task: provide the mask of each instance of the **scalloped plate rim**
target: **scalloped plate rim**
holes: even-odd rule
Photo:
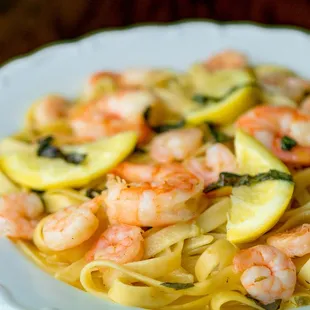
[[[31,91],[27,93],[25,85],[18,84],[18,74],[25,75],[25,70],[32,68],[34,72],[40,72],[39,68],[34,69],[34,66],[43,64],[48,67],[49,57],[54,56],[62,57],[67,49],[74,50],[78,53],[78,48],[89,50],[96,48],[96,41],[105,40],[114,36],[119,36],[126,40],[127,35],[136,36],[142,36],[148,33],[155,35],[161,31],[163,42],[165,36],[169,36],[170,32],[174,32],[174,36],[179,35],[191,28],[197,27],[206,28],[209,33],[214,31],[223,35],[218,39],[224,41],[228,39],[227,35],[231,32],[240,33],[245,30],[259,35],[259,33],[268,33],[268,37],[276,38],[284,35],[285,37],[294,36],[297,41],[307,41],[310,53],[310,32],[297,27],[287,26],[270,26],[257,23],[243,22],[228,22],[224,23],[198,19],[200,20],[185,20],[167,24],[146,24],[136,25],[119,29],[100,30],[87,34],[76,39],[54,42],[19,57],[15,57],[12,61],[7,62],[0,67],[0,91],[2,89],[2,93],[0,93],[0,102],[3,105],[2,101],[8,101],[8,105],[13,105],[27,107],[27,95],[36,90],[30,81],[35,81],[39,82],[39,77],[35,77],[31,76],[25,83],[29,83]],[[51,287],[50,294],[54,294],[54,299],[57,300],[57,294],[61,292],[65,292],[66,296],[72,300],[77,299],[79,303],[91,302],[92,309],[100,309],[104,308],[115,309],[126,309],[121,306],[103,302],[85,293],[80,292],[73,288],[52,278],[46,274],[21,255],[8,240],[2,239],[0,242],[0,246],[2,253],[6,253],[6,258],[0,257],[0,274],[5,271],[4,263],[6,259],[11,259],[15,266],[15,272],[29,276],[29,282],[24,279],[23,282],[27,282],[26,285],[34,285],[34,289],[39,293],[44,295],[44,290]],[[26,300],[19,296],[23,292],[14,290],[16,287],[21,288],[8,274],[4,280],[0,276],[0,309],[19,310],[23,307],[28,310],[47,310],[58,309],[62,310],[70,308],[63,308],[66,303],[60,302],[64,305],[45,305],[37,307],[36,300]],[[21,86],[17,88],[26,92],[25,99],[23,96],[23,102],[20,100],[14,101],[15,97],[9,91],[11,84]],[[5,123],[7,113],[2,113],[5,115],[0,115],[0,122],[3,133],[7,129],[5,125],[16,128],[15,124]],[[12,112],[12,109],[6,106],[2,106],[3,112]],[[82,310],[77,303],[74,308],[78,310]],[[46,77],[45,72],[41,70],[41,74]],[[183,58],[189,58],[187,54]],[[306,307],[302,309],[310,309],[310,307]]]

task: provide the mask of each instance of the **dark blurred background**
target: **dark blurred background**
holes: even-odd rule
[[[102,28],[117,27],[131,25],[136,23],[155,22],[161,23],[190,18],[207,18],[222,21],[234,21],[238,20],[253,21],[268,24],[294,25],[310,29],[310,0],[0,0],[0,64],[12,57],[28,52],[40,46],[53,41],[74,38],[91,31]]]

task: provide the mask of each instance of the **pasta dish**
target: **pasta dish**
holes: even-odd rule
[[[192,65],[185,73],[166,69],[128,69],[121,72],[100,71],[90,76],[82,92],[74,100],[53,93],[33,103],[28,110],[23,128],[15,134],[0,141],[0,235],[11,239],[28,258],[54,277],[90,294],[119,304],[146,309],[184,310],[199,309],[221,310],[246,309],[291,309],[310,304],[310,82],[285,67],[267,64],[251,66],[246,56],[237,51],[227,50]]]

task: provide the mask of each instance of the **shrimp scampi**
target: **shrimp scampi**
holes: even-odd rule
[[[203,188],[203,183],[180,164],[152,165],[136,164],[124,162],[114,170],[115,175],[110,175],[107,185],[107,192],[105,198],[105,202],[108,216],[111,223],[121,223],[143,227],[158,227],[173,224],[182,221],[190,220],[196,216],[200,206],[199,203]]]
[[[206,149],[205,156],[199,157],[194,157],[189,159],[186,163],[186,167],[196,176],[204,181],[204,185],[206,186],[213,182],[217,180],[221,172],[235,172],[237,168],[237,163],[235,155],[231,152],[229,148],[224,145],[220,143],[215,144],[210,146]]]
[[[0,198],[0,235],[15,238],[30,240],[32,239],[34,230],[39,221],[42,217],[44,212],[43,204],[41,200],[36,194],[32,193],[20,192],[22,193],[16,193],[4,195]]]
[[[301,257],[309,253],[310,253],[310,224],[304,224],[288,231],[283,233],[279,233],[275,234],[267,239],[267,244],[277,248],[290,257]]]
[[[265,304],[269,304],[279,299],[288,300],[292,295],[294,291],[296,283],[296,267],[289,257],[276,248],[266,245],[259,245],[241,251],[234,256],[233,264],[236,272],[242,272],[241,281],[244,287],[251,296]]]
[[[227,50],[220,52],[210,57],[204,64],[206,69],[210,71],[214,71],[226,69],[245,69],[247,66],[247,60],[246,56],[239,52],[232,50]]]
[[[71,111],[70,117],[70,121],[74,134],[78,137],[87,140],[95,140],[101,137],[111,136],[120,132],[129,131],[137,131],[139,135],[139,141],[142,142],[146,141],[149,137],[151,131],[146,124],[143,117],[143,114],[148,107],[155,103],[156,97],[147,91],[139,91],[127,90],[118,92],[115,94],[106,95],[99,99],[77,107]]]
[[[98,227],[99,221],[96,214],[102,203],[102,196],[97,196],[97,197],[78,206],[70,206],[60,210],[50,215],[46,218],[42,228],[43,240],[48,248],[55,251],[60,251],[76,247],[86,241],[94,234]]]
[[[237,127],[242,128],[261,142],[275,154],[279,158],[286,163],[306,165],[310,164],[310,115],[301,112],[294,108],[286,107],[264,106],[260,106],[253,109],[240,117],[237,121]],[[296,146],[289,150],[283,149],[281,144],[282,138],[286,136],[296,141]]]
[[[141,260],[144,252],[142,232],[143,234],[143,230],[139,227],[122,224],[118,225],[112,225],[105,231],[102,234],[94,245],[92,249],[87,253],[86,257],[87,261],[98,260],[98,259],[105,260],[110,260],[122,264]]]
[[[202,145],[203,139],[203,134],[201,130],[197,128],[189,128],[187,129],[180,129],[172,130],[168,132],[160,134],[153,139],[151,143],[150,154],[153,159],[158,162],[162,163],[166,163],[174,161],[180,161],[185,159],[191,155]]]
[[[59,120],[64,119],[68,116],[70,108],[69,102],[64,98],[60,96],[56,95],[51,95],[42,99],[36,103],[33,107],[33,120],[32,120],[36,127],[43,127],[51,124]]]

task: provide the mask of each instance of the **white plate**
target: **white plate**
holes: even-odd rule
[[[72,97],[78,94],[86,77],[93,72],[101,69],[119,70],[130,67],[170,67],[174,69],[186,69],[191,63],[204,59],[214,52],[227,48],[234,48],[242,51],[250,56],[251,61],[258,63],[266,62],[288,66],[305,76],[310,75],[309,65],[310,45],[309,35],[297,30],[281,28],[265,28],[253,25],[241,24],[220,25],[207,22],[186,22],[167,26],[144,26],[125,30],[101,32],[74,42],[50,46],[28,56],[14,61],[4,66],[0,71],[0,136],[4,137],[22,126],[24,113],[31,102],[46,93],[57,92],[66,96]],[[44,310],[74,310],[100,310],[104,309],[119,310],[125,308],[104,301],[82,292],[50,277],[22,256],[11,243],[5,240],[0,240],[0,310]]]

